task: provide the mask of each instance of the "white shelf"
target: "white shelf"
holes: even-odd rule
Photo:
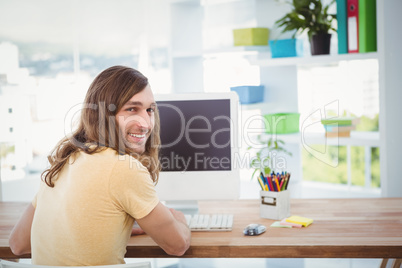
[[[198,5],[200,4],[200,0],[170,0],[169,2],[172,4],[191,4]]]
[[[320,65],[337,63],[341,61],[361,60],[374,59],[378,59],[378,52],[371,52],[369,53],[360,53],[344,54],[322,55],[309,56],[297,57],[275,58],[271,58],[269,53],[262,53],[255,57],[250,59],[250,63],[261,66],[280,66],[295,65],[299,66],[316,65]]]
[[[301,133],[289,134],[285,134],[277,135],[277,138],[284,141],[285,143],[292,144],[318,145],[343,146],[361,146],[380,147],[380,137],[379,132],[365,132],[351,131],[351,137],[345,138],[346,137],[336,138],[326,138],[324,133],[303,133],[303,137]]]
[[[235,47],[229,47],[223,48],[209,49],[202,51],[188,51],[172,52],[172,58],[180,58],[203,57],[208,58],[213,57],[220,57],[218,56],[237,54],[242,56],[246,56],[253,55],[255,56],[260,53],[269,53],[269,46],[237,46]]]
[[[240,46],[236,47],[231,47],[203,50],[203,57],[216,57],[231,54],[238,54],[247,57],[251,64],[261,66],[284,66],[295,65],[299,66],[318,65],[333,64],[342,61],[361,60],[378,59],[378,52],[360,53],[341,54],[319,55],[314,56],[308,55],[300,57],[271,58],[271,55],[269,46]]]
[[[257,110],[255,114],[262,115],[266,114],[283,113],[298,113],[297,108],[297,107],[291,105],[272,102],[261,102],[257,103],[247,104],[242,104],[240,105],[242,112],[245,112]]]
[[[176,59],[193,58],[197,57],[201,57],[203,56],[201,52],[193,52],[189,51],[191,52],[177,52],[173,53],[172,58]]]
[[[245,111],[252,110],[261,110],[265,109],[268,104],[265,102],[257,102],[259,103],[242,104],[240,104],[240,108]]]
[[[205,57],[214,57],[222,55],[234,54],[238,54],[243,56],[252,55],[256,55],[260,53],[267,53],[271,50],[269,50],[269,46],[233,46],[231,47],[220,48],[212,49],[208,49],[203,51],[204,58]]]

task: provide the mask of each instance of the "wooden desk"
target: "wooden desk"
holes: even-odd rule
[[[245,200],[225,202],[200,202],[200,213],[234,213],[234,219],[233,232],[193,232],[191,246],[183,257],[200,258],[237,258],[241,257],[252,258],[402,258],[402,198],[377,199],[299,199],[291,200],[291,214],[303,216],[314,219],[314,223],[307,228],[273,228],[269,227],[274,220],[263,219],[259,217],[259,200]],[[12,227],[27,204],[17,203],[0,203],[0,258],[13,258],[8,245],[8,236]],[[131,237],[128,243],[126,257],[150,258],[169,257],[146,235]],[[267,230],[264,234],[254,237],[243,236],[242,229],[250,223],[259,223],[267,226]]]

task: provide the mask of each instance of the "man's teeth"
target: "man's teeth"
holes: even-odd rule
[[[129,133],[130,136],[138,138],[144,138],[145,136],[145,134],[135,134]]]

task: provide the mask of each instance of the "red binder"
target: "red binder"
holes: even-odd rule
[[[359,13],[358,6],[358,0],[347,0],[347,4],[348,32],[348,52],[351,53],[358,53],[359,51],[359,34],[358,29],[359,19],[358,17]]]

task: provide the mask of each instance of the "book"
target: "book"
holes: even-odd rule
[[[352,132],[348,131],[346,132],[327,132],[325,133],[325,137],[331,138],[338,137],[350,137],[351,133]]]
[[[313,219],[308,218],[299,216],[292,216],[288,218],[287,217],[286,222],[294,223],[299,224],[300,224],[305,227],[306,227],[313,223]]]
[[[345,126],[341,125],[331,124],[333,125],[323,125],[326,131],[329,132],[349,132],[356,129],[356,125]]]
[[[348,41],[348,52],[351,53],[358,53],[359,51],[359,43],[358,45],[359,39],[358,27],[359,23],[359,14],[358,9],[359,11],[358,2],[360,0],[347,0],[347,13]]]
[[[338,124],[338,126],[345,126],[356,125],[360,122],[360,118],[354,117],[333,117],[335,118],[322,119],[321,122],[323,125],[327,125]]]
[[[359,0],[359,23],[358,27],[359,27],[358,33],[359,37],[359,53],[366,52],[372,52],[377,51],[377,42],[376,19],[376,0]]]
[[[344,54],[348,53],[348,44],[347,33],[348,35],[347,26],[347,0],[336,0],[337,10],[337,19],[338,27],[337,31],[338,39],[338,54]]]

